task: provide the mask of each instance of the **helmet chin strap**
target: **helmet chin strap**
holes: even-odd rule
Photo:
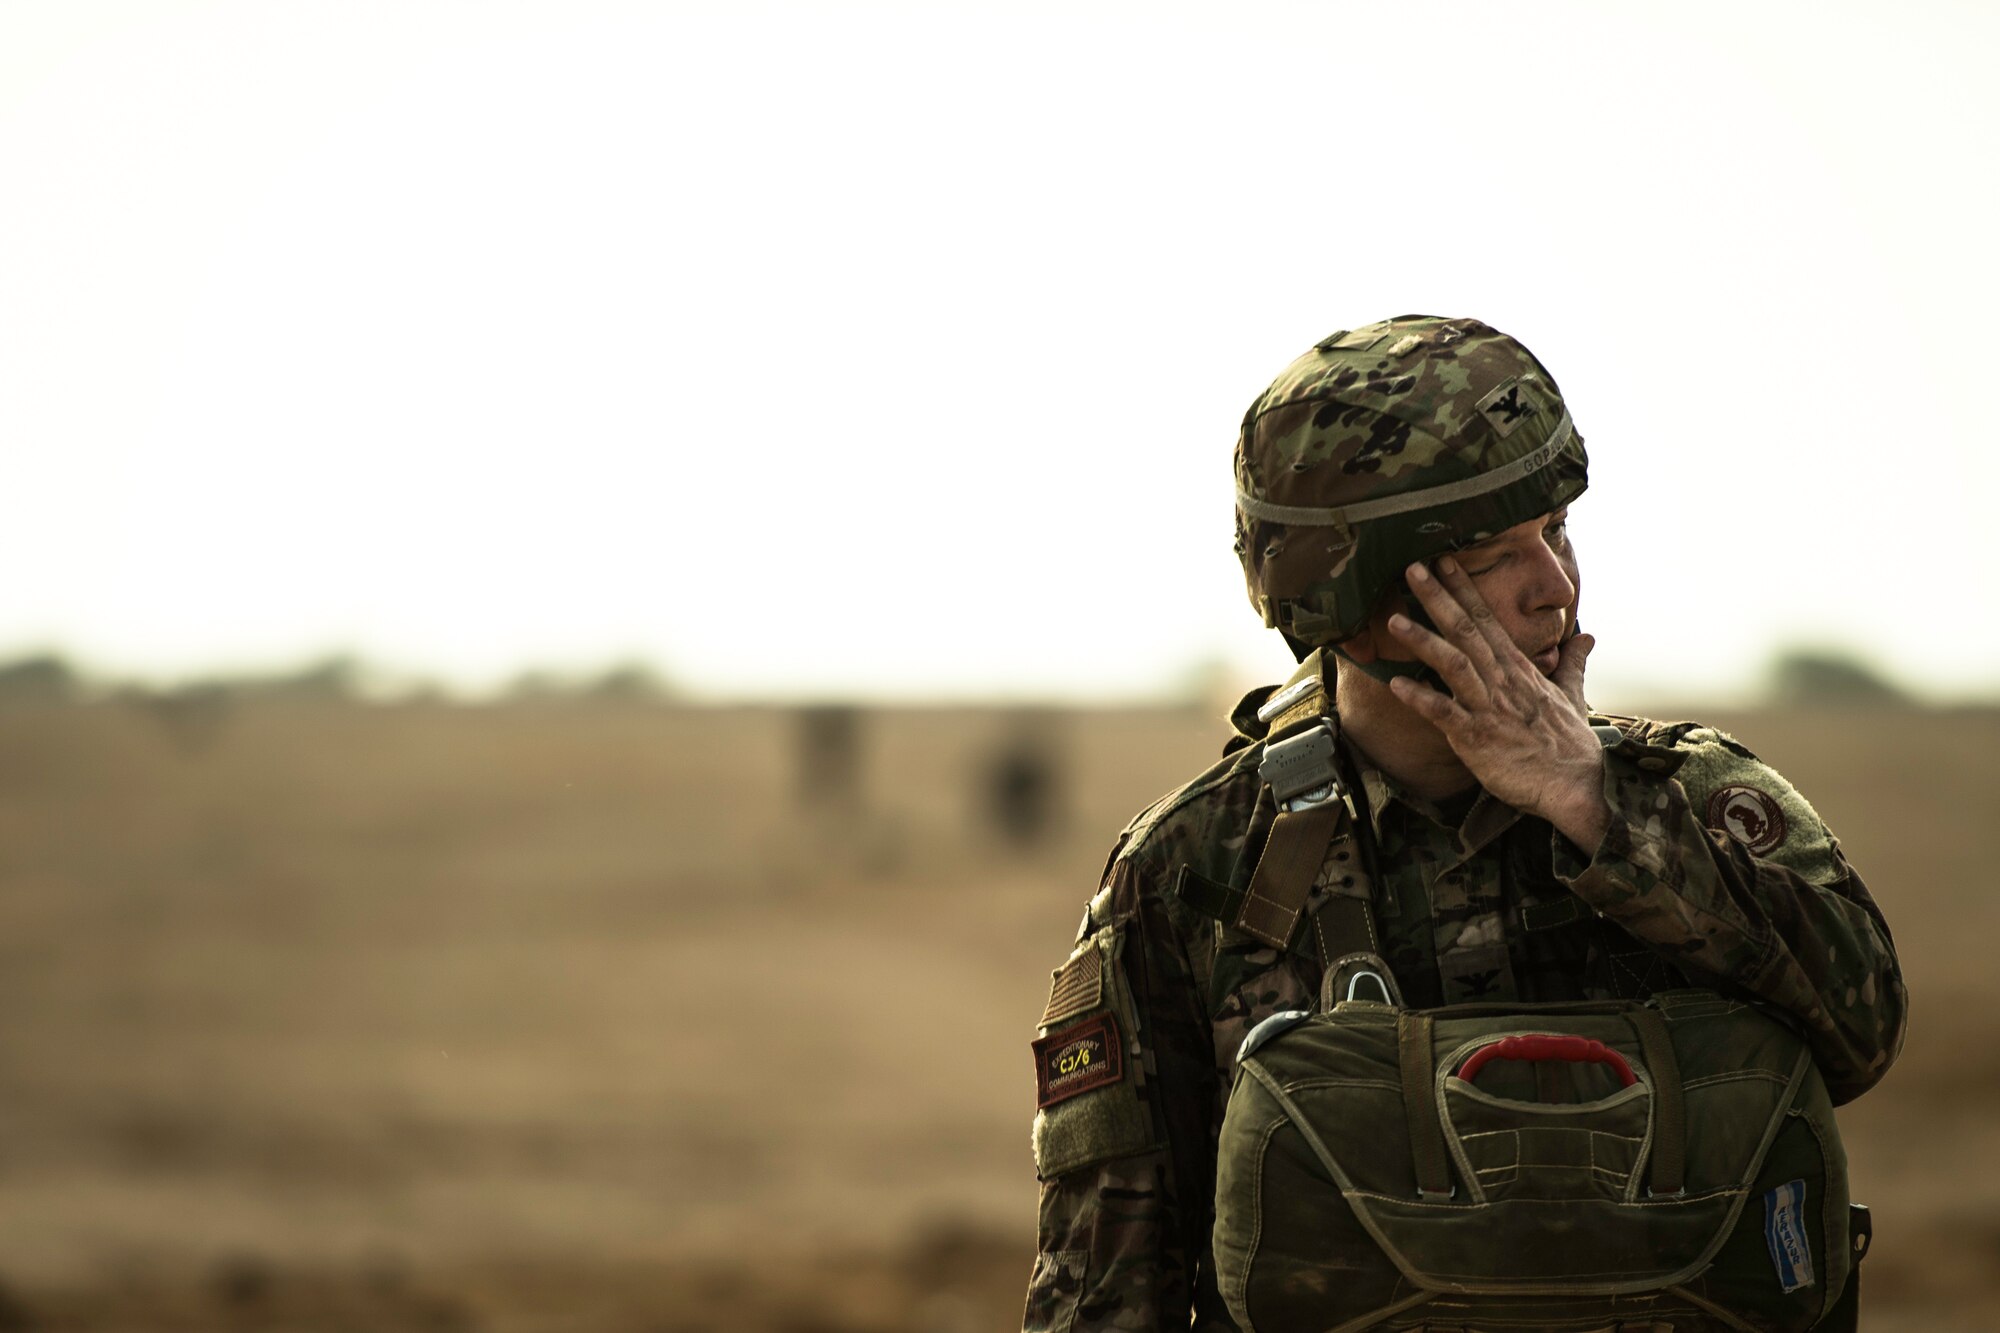
[[[1448,685],[1431,667],[1420,661],[1395,661],[1378,658],[1367,662],[1359,661],[1341,649],[1337,644],[1331,649],[1357,669],[1386,685],[1392,680],[1399,677],[1411,679],[1428,686],[1450,698],[1452,693]]]
[[[1452,692],[1441,676],[1422,661],[1385,660],[1379,656],[1370,661],[1359,661],[1343,650],[1338,643],[1330,646],[1344,660],[1384,685],[1399,677],[1414,680],[1435,690],[1449,698]],[[1435,624],[1424,607],[1413,599],[1407,599],[1402,613],[1423,628],[1436,632]]]

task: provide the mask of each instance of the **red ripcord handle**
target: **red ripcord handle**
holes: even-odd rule
[[[1523,1034],[1500,1039],[1476,1050],[1463,1062],[1456,1076],[1463,1081],[1472,1081],[1487,1062],[1496,1059],[1527,1061],[1555,1060],[1579,1063],[1599,1063],[1611,1066],[1620,1078],[1622,1088],[1634,1085],[1638,1081],[1626,1060],[1618,1053],[1597,1040],[1571,1035]]]

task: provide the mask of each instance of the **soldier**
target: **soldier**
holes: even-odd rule
[[[1790,1016],[1837,1103],[1857,1096],[1881,1079],[1902,1043],[1906,996],[1886,922],[1822,821],[1790,783],[1730,737],[1704,726],[1592,714],[1583,695],[1592,636],[1578,631],[1579,564],[1564,519],[1586,484],[1586,455],[1554,379],[1521,344],[1476,321],[1407,316],[1330,336],[1292,364],[1248,409],[1236,446],[1236,546],[1253,603],[1303,662],[1286,687],[1257,689],[1236,708],[1223,760],[1142,813],[1122,834],[1040,1020],[1035,1156],[1042,1197],[1024,1330],[1235,1329],[1217,1290],[1211,1251],[1217,1136],[1241,1041],[1267,1015],[1315,1007],[1330,969],[1362,972],[1341,949],[1343,912],[1366,900],[1387,988],[1406,1006],[1644,997],[1676,987],[1708,987]],[[1283,834],[1261,766],[1269,733],[1314,713],[1332,723],[1357,837],[1332,840]],[[1278,862],[1290,865],[1299,900],[1258,888]]]

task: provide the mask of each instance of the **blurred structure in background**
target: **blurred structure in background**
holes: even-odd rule
[[[1011,710],[1002,714],[1003,734],[980,763],[975,779],[978,817],[1008,848],[1024,854],[1046,846],[1063,830],[1070,793],[1065,773],[1061,716],[1049,710]]]
[[[1766,674],[1765,696],[1774,706],[1871,707],[1909,707],[1914,703],[1907,692],[1874,667],[1855,656],[1837,649],[1798,647],[1785,649],[1775,656]]]
[[[0,664],[0,706],[48,705],[68,702],[78,692],[80,681],[65,659],[53,654],[35,654]]]
[[[236,696],[229,686],[216,682],[201,682],[168,689],[134,689],[125,694],[126,701],[134,708],[150,717],[180,751],[186,754],[200,753],[214,744],[225,726]]]
[[[796,804],[809,811],[849,821],[864,810],[862,741],[863,713],[857,706],[827,703],[798,708],[795,714],[796,740],[793,787]]]

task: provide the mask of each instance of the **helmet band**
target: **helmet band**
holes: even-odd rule
[[[1295,526],[1340,527],[1389,516],[1448,505],[1494,491],[1531,474],[1557,459],[1574,431],[1570,415],[1566,408],[1548,440],[1532,452],[1479,475],[1446,484],[1360,502],[1339,508],[1319,508],[1278,505],[1237,490],[1237,507],[1252,518]]]

